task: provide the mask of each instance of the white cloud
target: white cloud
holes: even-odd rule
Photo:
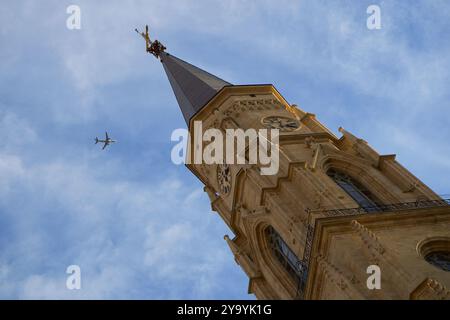
[[[93,168],[68,161],[22,166],[20,156],[5,156],[0,154],[0,174],[9,169],[11,174],[8,180],[9,187],[22,190],[21,195],[8,195],[6,187],[0,188],[0,197],[6,199],[4,206],[19,211],[21,218],[12,226],[17,232],[4,256],[15,263],[8,268],[32,272],[16,271],[10,279],[3,279],[6,287],[0,293],[4,297],[17,297],[27,299],[125,298],[134,286],[142,286],[142,280],[137,284],[134,277],[144,277],[151,294],[148,298],[159,298],[202,297],[213,295],[216,288],[215,277],[226,270],[225,258],[234,266],[231,256],[221,238],[222,234],[208,233],[213,215],[208,216],[209,207],[206,198],[199,198],[198,190],[193,190],[174,176],[162,181],[144,184],[121,180],[114,177],[114,173],[121,169],[122,164],[108,164],[103,168]],[[65,288],[65,268],[70,264],[78,264],[82,269],[82,291],[70,291]],[[163,287],[168,283],[178,283],[179,287]],[[191,286],[192,290],[187,296],[184,289]],[[27,263],[33,265],[36,271],[26,268]],[[27,201],[17,203],[18,197]],[[215,223],[223,224],[218,218]]]
[[[0,154],[0,194],[5,198],[7,197],[11,189],[12,180],[18,177],[23,176],[25,171],[23,167],[22,162],[20,158],[14,155]],[[3,201],[0,199],[0,203]]]
[[[170,261],[173,256],[180,256],[183,252],[185,241],[192,237],[192,231],[190,226],[186,224],[176,224],[170,226],[163,230],[158,231],[153,227],[148,227],[147,232],[145,260],[145,264],[151,266],[159,265],[160,266],[164,266],[164,270],[159,269],[165,274],[177,273],[176,267],[180,268],[182,266],[177,265],[178,259],[174,261]]]
[[[29,123],[27,119],[21,118],[13,112],[7,111],[1,111],[6,109],[5,105],[0,103],[0,136],[2,137],[0,142],[0,146],[4,149],[10,150],[13,146],[16,147],[22,147],[35,141],[37,137],[35,132]]]

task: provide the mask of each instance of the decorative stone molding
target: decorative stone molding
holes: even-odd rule
[[[309,136],[305,138],[304,141],[306,148],[310,149],[315,142],[315,140],[313,136]]]
[[[431,290],[435,299],[442,300],[450,300],[450,292],[445,286],[441,284],[437,281],[433,279],[429,279],[427,282],[427,285]]]
[[[377,236],[371,231],[366,227],[355,220],[352,220],[351,224],[353,228],[357,233],[360,237],[363,242],[371,255],[375,263],[379,262],[380,258],[385,252],[385,248],[381,244]]]
[[[380,155],[379,160],[377,167],[378,169],[383,170],[385,169],[385,163],[394,162],[396,158],[396,155],[394,154],[391,154],[387,155]]]
[[[435,280],[430,278],[427,278],[411,293],[410,298],[412,300],[450,300],[450,291],[446,287]]]
[[[363,297],[355,287],[357,285],[361,282],[355,278],[357,277],[352,276],[350,277],[344,274],[345,273],[332,263],[328,261],[325,257],[320,255],[316,258],[320,267],[323,269],[324,275],[329,281],[337,286],[348,298],[357,299],[362,299]]]
[[[336,267],[334,265],[327,261],[327,259],[322,256],[318,256],[317,259],[319,265],[323,270],[325,277],[333,283],[339,288],[343,290],[347,289],[348,286],[346,282],[343,278],[342,272]]]
[[[241,100],[234,103],[224,111],[224,115],[229,117],[233,117],[237,118],[241,113],[268,110],[279,109],[283,107],[282,103],[275,99],[251,99],[247,100]]]
[[[312,136],[311,136],[304,139],[304,142],[307,148],[313,151],[312,159],[310,163],[306,163],[305,169],[307,168],[314,172],[317,169],[321,168],[323,164],[323,159],[331,154],[335,154],[337,150],[330,147],[327,143],[323,143],[319,142]]]
[[[354,219],[350,224],[360,237],[364,245],[365,252],[367,253],[370,263],[378,265],[382,267],[384,271],[384,274],[388,274],[391,280],[390,285],[394,280],[398,286],[394,288],[399,289],[403,286],[407,286],[413,279],[410,273],[402,265],[394,255],[388,252],[384,246],[380,242],[378,237],[369,229]]]
[[[415,182],[410,183],[408,187],[403,190],[401,190],[405,193],[410,193],[415,191],[420,184],[418,181],[413,181]]]
[[[212,204],[215,201],[219,198],[218,196],[212,187],[206,186],[205,186],[203,190],[206,192]]]
[[[430,199],[437,199],[440,197],[436,194],[422,182],[419,180],[396,161],[395,160],[395,155],[387,155],[383,156],[380,156],[378,167],[387,177],[405,193],[412,193],[424,195]]]
[[[260,206],[250,211],[250,216],[257,216],[266,215],[270,213],[270,209],[269,209],[265,206]]]
[[[343,135],[343,138],[349,142],[351,148],[356,156],[367,159],[376,167],[379,163],[379,155],[376,151],[371,148],[365,140],[358,138],[349,132],[344,129],[345,128],[340,127],[339,130]]]
[[[211,172],[208,165],[201,165],[197,167],[199,168],[199,170],[205,181],[205,182],[209,182],[209,179]]]
[[[434,251],[448,251],[450,248],[450,237],[446,236],[434,236],[430,237],[427,237],[419,242],[417,245],[416,250],[419,255],[423,258],[425,259],[426,256]]]
[[[311,148],[314,149],[314,154],[311,165],[308,167],[313,171],[315,171],[316,170],[319,157],[320,154],[322,150],[321,144],[317,143],[319,144],[313,144]]]
[[[224,238],[231,250],[234,255],[236,261],[244,270],[248,275],[251,278],[256,278],[261,276],[261,273],[254,263],[250,258],[247,252],[246,252],[241,248],[232,240],[230,239],[228,235],[225,235]]]

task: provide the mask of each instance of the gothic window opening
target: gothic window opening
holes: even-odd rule
[[[279,234],[273,227],[269,226],[265,230],[268,241],[269,246],[272,252],[276,258],[299,286],[305,282],[306,275],[305,268],[304,264],[299,260],[295,254],[284,241]]]
[[[378,202],[370,191],[348,175],[333,169],[330,169],[326,174],[333,179],[348,195],[356,201],[361,208],[368,212],[373,211],[378,211],[377,204]]]

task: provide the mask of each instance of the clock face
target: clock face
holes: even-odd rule
[[[224,195],[228,194],[230,192],[231,188],[231,180],[232,182],[231,172],[230,168],[228,164],[219,164],[217,167],[217,178],[220,190],[220,192]]]
[[[299,128],[300,127],[300,123],[295,119],[290,118],[286,117],[271,116],[263,119],[262,122],[266,128],[271,129],[278,129],[283,132],[287,132],[295,130]]]

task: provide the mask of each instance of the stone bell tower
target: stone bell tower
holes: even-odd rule
[[[258,164],[187,164],[188,168],[203,182],[213,210],[221,217],[235,235],[232,239],[228,236],[224,237],[234,255],[236,261],[249,278],[248,292],[260,299],[450,299],[450,201],[441,198],[396,161],[395,155],[379,155],[367,142],[340,128],[341,137],[337,137],[316,119],[315,115],[288,103],[273,85],[268,84],[256,85],[233,85],[166,52],[164,48],[151,52],[161,60],[189,129],[193,131],[194,121],[201,121],[203,130],[214,128],[224,131],[230,128],[250,129],[275,128],[280,130],[279,145],[279,172],[275,175],[261,175]],[[193,137],[188,145],[192,153],[197,146]]]

